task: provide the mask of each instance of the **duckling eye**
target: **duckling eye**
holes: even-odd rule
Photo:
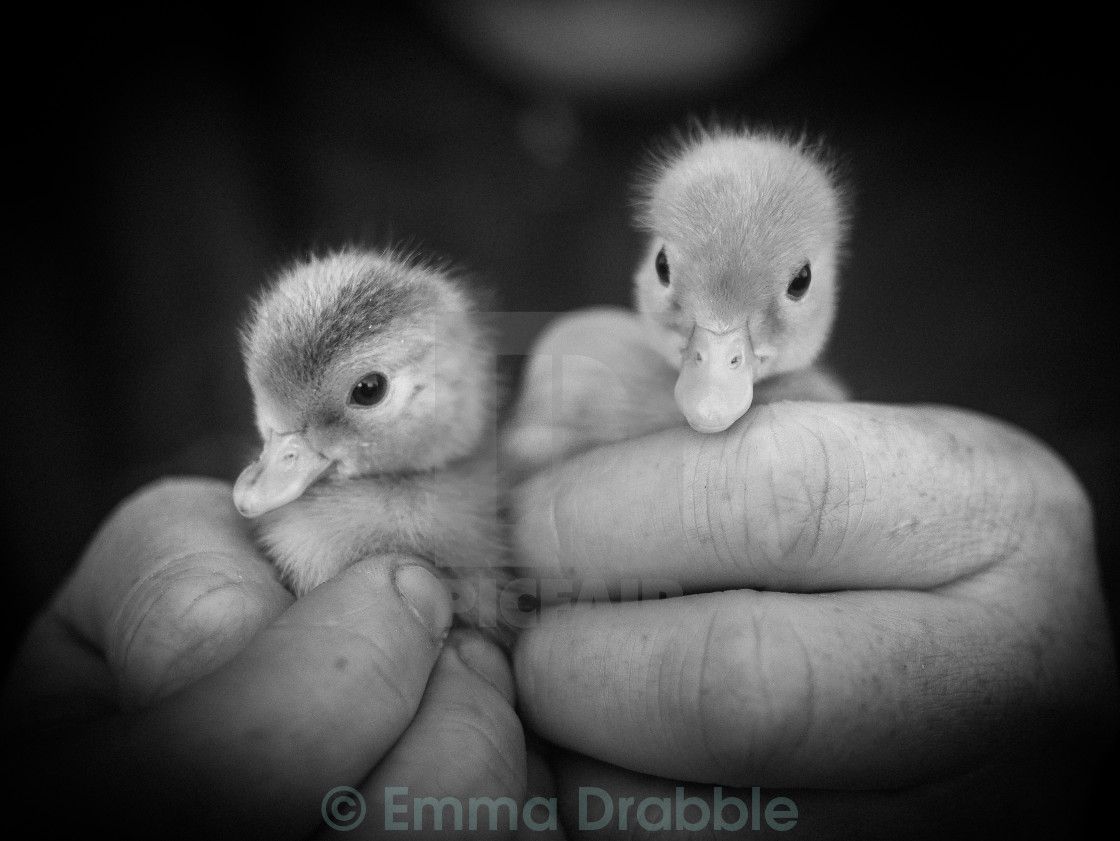
[[[794,300],[799,300],[807,293],[811,280],[811,270],[810,265],[807,261],[799,270],[787,287],[787,295]]]
[[[376,405],[382,401],[387,394],[388,386],[388,378],[379,372],[373,372],[366,375],[353,386],[349,399],[350,404],[362,407],[368,407]]]
[[[655,267],[662,286],[668,287],[670,283],[670,272],[667,257],[663,246],[657,254],[655,260]]]

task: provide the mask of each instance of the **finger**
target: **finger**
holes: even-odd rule
[[[1039,512],[1050,506],[1077,505],[1082,494],[1059,462],[1024,435],[963,412],[850,404],[782,403],[756,408],[726,434],[704,435],[681,428],[589,452],[525,482],[514,496],[514,545],[521,563],[545,574],[603,579],[617,593],[622,579],[646,576],[674,580],[687,591],[743,587],[804,591],[856,588],[931,588],[974,572],[1014,549]]]
[[[607,308],[592,308],[571,313],[552,320],[535,341],[524,370],[516,403],[503,427],[500,443],[505,463],[516,476],[525,475],[559,462],[562,458],[600,444],[625,440],[682,422],[672,393],[677,373],[658,353],[651,353],[647,325],[631,311]]]
[[[779,838],[781,833],[796,829],[795,837],[818,838],[802,804],[785,790],[756,790],[685,784],[630,771],[574,753],[559,752],[555,759],[561,817],[565,826],[578,831],[581,838],[608,839],[656,838],[671,841],[678,839],[716,839],[736,836],[729,833],[739,832],[752,838]],[[850,823],[833,837],[870,837],[841,834],[852,829]],[[766,807],[771,809],[766,821]]]
[[[355,834],[379,837],[386,832],[400,830],[432,832],[433,837],[511,837],[521,824],[526,782],[526,750],[520,722],[514,710],[514,683],[506,657],[497,647],[475,633],[455,632],[440,656],[417,714],[402,736],[362,787],[371,818]]]
[[[159,816],[177,816],[173,829],[189,836],[259,837],[305,836],[318,825],[323,794],[337,785],[357,783],[389,751],[415,714],[451,619],[450,595],[430,570],[405,557],[385,556],[355,564],[296,603],[222,668],[143,712],[108,722],[105,728],[89,734],[80,751],[64,754],[68,769],[87,789],[93,811],[121,806],[122,793],[129,793],[129,813],[103,816],[123,823]]]
[[[233,508],[229,485],[209,479],[168,480],[151,485],[126,500],[99,530],[52,609],[55,618],[105,657],[123,709],[139,708],[190,683],[229,660],[293,601],[255,545],[245,520]]]
[[[959,596],[901,591],[806,595],[744,591],[696,595],[656,602],[632,602],[545,614],[541,626],[521,635],[514,662],[521,711],[528,725],[552,742],[621,766],[664,777],[731,784],[830,787],[894,787],[963,772],[1000,756],[1033,754],[1060,744],[1085,744],[1085,732],[1104,723],[1108,681],[1094,647],[1095,626],[1057,638],[1052,629],[1068,619],[1073,603],[1054,581],[1016,583],[1011,575],[993,584],[1018,608],[1001,608],[975,590]],[[1100,604],[1085,603],[1086,612],[1100,614]]]

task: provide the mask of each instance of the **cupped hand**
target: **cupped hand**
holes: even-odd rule
[[[754,408],[726,434],[704,436],[682,427],[597,449],[537,474],[518,489],[514,507],[518,560],[555,593],[568,589],[572,602],[554,605],[520,639],[513,664],[524,718],[539,734],[574,753],[560,765],[561,793],[573,798],[582,785],[632,796],[643,791],[671,797],[679,780],[712,800],[714,786],[779,787],[801,804],[800,832],[847,838],[857,825],[865,837],[921,837],[921,831],[989,831],[1071,820],[1065,807],[1045,815],[1023,806],[1037,791],[1078,811],[1084,807],[1087,761],[1115,732],[1116,674],[1093,548],[1091,514],[1085,495],[1067,468],[1036,440],[992,420],[953,409],[852,404],[778,403]],[[630,601],[643,587],[672,598]],[[621,835],[616,817],[603,833]]]
[[[422,562],[405,556],[381,556],[359,563],[295,603],[254,546],[245,524],[233,508],[228,485],[204,479],[160,482],[129,499],[106,521],[64,587],[31,629],[6,684],[5,709],[13,765],[19,769],[17,808],[47,836],[65,826],[81,831],[110,827],[112,836],[304,838],[333,824],[355,829],[350,838],[385,831],[385,789],[409,808],[392,819],[411,823],[413,797],[525,797],[525,744],[513,706],[513,682],[503,654],[479,635],[456,631],[448,637],[452,614],[448,591]]]

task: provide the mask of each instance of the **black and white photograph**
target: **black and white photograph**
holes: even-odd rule
[[[1119,830],[1120,376],[1113,287],[1117,166],[1109,119],[1117,88],[1104,12],[997,4],[872,4],[827,0],[407,0],[349,9],[28,9],[6,52],[10,259],[3,357],[7,587],[2,692],[6,819],[21,838],[329,839],[1090,839]]]

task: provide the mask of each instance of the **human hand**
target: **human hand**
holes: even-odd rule
[[[523,372],[520,390],[499,438],[504,472],[516,481],[591,448],[641,437],[686,422],[673,394],[680,372],[650,345],[650,326],[640,315],[619,308],[597,307],[574,311],[555,317],[535,339]],[[847,399],[846,389],[824,369],[810,366],[765,379],[753,385],[755,405],[783,400],[840,401]]]
[[[295,603],[256,548],[224,482],[177,479],[157,484],[131,497],[108,518],[59,594],[35,622],[9,676],[5,694],[6,721],[21,782],[13,800],[29,823],[39,819],[41,835],[109,827],[111,836],[305,838],[323,827],[324,796],[338,786],[354,787],[366,799],[366,818],[350,838],[383,832],[385,787],[409,787],[403,821],[412,820],[412,797],[511,796],[520,803],[525,797],[525,744],[513,704],[512,678],[503,654],[479,635],[456,631],[444,642],[452,616],[449,593],[419,560],[383,555],[358,564]],[[352,823],[359,800],[351,793],[328,814],[340,824]]]
[[[1075,478],[1050,452],[1016,429],[958,410],[851,404],[780,403],[755,408],[726,434],[703,436],[682,427],[594,450],[532,477],[515,494],[515,550],[532,575],[569,581],[577,604],[552,607],[519,641],[514,666],[523,719],[545,738],[575,753],[557,763],[569,822],[580,787],[610,791],[616,813],[603,835],[618,836],[619,796],[631,796],[629,828],[642,796],[673,797],[677,780],[691,782],[687,793],[713,799],[714,786],[776,787],[798,805],[798,837],[965,837],[1070,828],[1085,806],[1087,759],[1107,743],[1115,724],[1116,674],[1093,549],[1090,508]],[[659,601],[587,604],[587,593],[628,592],[641,580],[679,585],[684,595]],[[1037,797],[1055,808],[1028,808]]]

